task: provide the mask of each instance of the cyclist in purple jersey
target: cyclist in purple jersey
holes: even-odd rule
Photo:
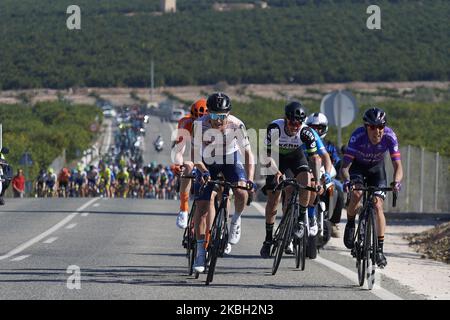
[[[397,138],[393,130],[386,126],[386,115],[384,111],[378,108],[374,107],[367,110],[363,116],[364,126],[356,129],[352,134],[345,152],[341,172],[344,182],[344,191],[349,192],[350,182],[357,187],[362,186],[365,180],[369,186],[382,187],[387,187],[387,182],[384,159],[385,152],[389,151],[394,170],[392,186],[398,192],[401,187],[401,181],[403,177],[403,172],[400,153]],[[387,265],[387,262],[383,252],[384,236],[386,224],[383,208],[383,204],[385,196],[385,192],[377,192],[377,196],[375,201],[378,241],[378,250],[376,256],[378,266],[383,267]],[[356,212],[361,209],[360,201],[362,197],[362,191],[352,191],[351,199],[347,211],[347,222],[344,234],[344,243],[347,248],[353,249],[353,235],[355,231],[355,220]]]

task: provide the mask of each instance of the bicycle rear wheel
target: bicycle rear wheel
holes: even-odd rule
[[[274,240],[275,254],[272,270],[272,275],[275,275],[278,269],[285,248],[290,240],[292,236],[293,216],[292,211],[293,210],[289,209],[281,221],[277,231],[276,236]]]
[[[206,285],[213,281],[214,274],[218,256],[219,256],[220,250],[222,246],[222,241],[224,237],[225,232],[224,231],[225,226],[224,219],[226,213],[225,209],[221,209],[216,216],[214,222],[211,232],[211,238],[210,243],[208,248],[209,264],[206,281]]]

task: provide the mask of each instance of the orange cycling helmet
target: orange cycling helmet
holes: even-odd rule
[[[191,107],[191,114],[194,119],[196,119],[208,114],[207,101],[206,99],[202,98],[193,103]]]

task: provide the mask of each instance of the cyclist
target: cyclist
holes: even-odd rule
[[[223,174],[226,181],[244,186],[253,186],[254,172],[254,160],[244,123],[230,113],[232,109],[230,98],[223,93],[214,93],[208,97],[207,102],[208,114],[198,119],[194,124],[194,138],[193,142],[194,154],[194,162],[204,181],[218,178],[219,173]],[[194,264],[194,269],[198,272],[203,272],[204,268],[206,253],[204,244],[206,232],[213,220],[211,216],[214,212],[214,204],[212,200],[213,185],[207,185],[202,193],[196,197],[197,203],[194,218],[194,223],[197,241],[197,254]],[[241,215],[244,209],[248,195],[247,191],[236,189],[234,193],[235,212],[231,220],[229,244],[234,245],[239,242],[241,234]],[[226,253],[230,252],[232,246],[228,245]]]
[[[383,110],[376,107],[372,107],[365,111],[363,118],[364,125],[356,129],[351,136],[344,157],[341,172],[344,182],[344,191],[348,192],[351,184],[361,187],[366,179],[368,186],[383,187],[387,187],[387,182],[384,159],[385,152],[389,150],[390,155],[394,170],[392,187],[398,192],[401,187],[401,181],[403,177],[403,171],[397,137],[392,129],[386,126],[387,122],[386,114]],[[383,252],[384,236],[386,224],[383,208],[383,204],[385,197],[385,192],[377,192],[375,199],[375,207],[377,224],[378,244],[376,258],[377,266],[384,267],[388,264]],[[347,211],[347,222],[344,233],[344,244],[349,249],[354,249],[353,237],[355,230],[355,218],[356,212],[361,210],[360,202],[362,195],[362,191],[352,191],[351,199]]]
[[[38,197],[44,197],[45,184],[46,178],[46,171],[45,169],[41,169],[36,179],[35,185],[36,195]]]
[[[124,198],[128,197],[127,196],[128,191],[129,175],[128,170],[127,172],[126,167],[122,167],[121,166],[120,171],[117,175],[118,187],[119,192],[119,196],[121,196]]]
[[[66,197],[67,197],[68,189],[71,175],[69,169],[65,167],[63,167],[60,171],[57,178],[58,178],[57,181],[58,184],[57,189],[59,193],[59,196]]]
[[[56,174],[54,172],[53,168],[49,167],[47,173],[45,182],[46,188],[46,197],[51,196],[49,197],[53,197],[54,196],[57,178]]]
[[[328,120],[326,116],[322,113],[312,113],[308,118],[306,122],[308,126],[312,128],[317,132],[324,143],[326,150],[330,156],[332,163],[337,173],[339,172],[341,163],[341,158],[339,155],[338,149],[330,140],[325,140],[328,130]],[[340,237],[339,225],[341,218],[341,214],[344,204],[344,198],[343,187],[342,182],[335,178],[334,177],[332,181],[336,189],[337,193],[336,205],[335,205],[332,216],[330,219],[332,226],[331,232],[331,236],[336,238]]]
[[[87,180],[85,195],[90,196],[96,196],[98,191],[98,187],[97,189],[99,178],[99,174],[97,170],[94,165],[91,165],[91,166],[87,168],[87,172],[86,176]]]
[[[111,198],[110,188],[111,184],[111,172],[110,168],[106,166],[104,162],[100,162],[99,167],[100,170],[99,175],[100,179],[103,179],[105,192],[107,197]]]
[[[191,156],[189,156],[189,160],[184,160],[183,156],[188,142],[186,138],[192,136],[192,129],[194,121],[208,113],[207,102],[204,98],[194,102],[191,107],[191,111],[189,115],[179,120],[178,125],[177,139],[174,143],[174,148],[176,145],[174,160],[176,173],[180,172],[180,166],[183,165],[183,174],[190,175],[194,167]],[[191,186],[191,179],[180,179],[180,210],[176,220],[176,224],[178,227],[183,229],[187,227],[188,214],[189,208],[189,193]]]
[[[279,183],[279,179],[289,170],[292,172],[299,184],[306,186],[312,186],[311,175],[311,170],[304,152],[302,145],[306,145],[306,152],[309,156],[313,175],[317,184],[320,180],[320,172],[321,162],[320,157],[317,152],[317,144],[314,131],[305,124],[306,115],[304,106],[298,101],[289,102],[285,107],[285,115],[284,119],[278,119],[273,121],[268,125],[266,142],[267,148],[267,155],[270,161],[266,167],[271,169],[274,174],[267,175],[266,180],[266,184],[262,190],[267,193],[268,198],[265,210],[266,224],[266,236],[259,254],[264,258],[269,258],[272,242],[274,223],[276,218],[277,208],[281,195],[281,191],[273,192],[275,186]],[[301,188],[299,196],[300,210],[301,217],[306,214],[307,208],[310,202],[311,192]],[[273,158],[272,146],[278,145],[279,164],[277,164]],[[296,226],[296,231],[301,233],[304,225]],[[288,188],[285,200],[285,204],[289,199],[290,193]],[[272,136],[278,132],[278,141],[274,141]],[[282,210],[286,210],[285,205]]]

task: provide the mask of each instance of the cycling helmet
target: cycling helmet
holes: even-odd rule
[[[376,107],[373,107],[365,111],[363,118],[364,123],[367,125],[381,125],[385,126],[387,121],[386,117],[386,113],[383,110]]]
[[[48,172],[51,174],[55,173],[54,172],[53,168],[48,168]]]
[[[313,113],[307,118],[306,123],[309,126],[316,130],[320,137],[323,138],[325,137],[328,131],[328,121],[326,116],[322,113]]]
[[[209,96],[207,100],[207,107],[209,111],[209,112],[222,113],[226,113],[230,112],[232,108],[231,103],[231,101],[229,97],[223,93],[218,92],[220,93],[215,93]]]
[[[200,118],[208,113],[207,102],[207,100],[203,98],[198,100],[191,105],[191,114],[194,119]]]
[[[302,122],[304,122],[306,118],[306,114],[304,106],[299,102],[295,101],[291,102],[285,106],[285,115],[287,119],[292,121],[296,120]]]

